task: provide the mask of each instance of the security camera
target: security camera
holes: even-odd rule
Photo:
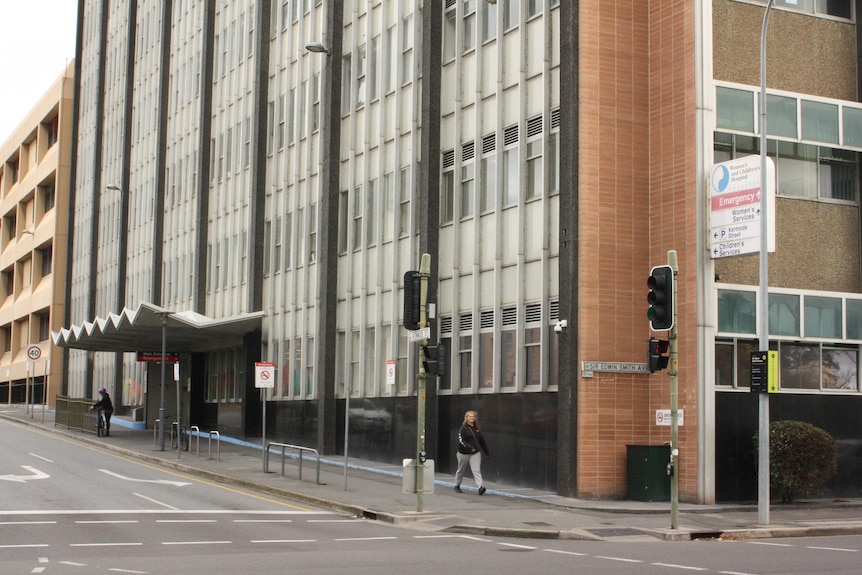
[[[563,329],[567,327],[567,320],[559,320],[555,326],[554,331],[559,334],[563,331]]]

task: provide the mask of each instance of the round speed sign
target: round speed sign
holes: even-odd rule
[[[41,348],[36,345],[30,345],[27,350],[27,355],[29,359],[34,361],[39,359],[41,356]]]

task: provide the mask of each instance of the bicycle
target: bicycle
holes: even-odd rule
[[[171,445],[172,449],[177,449],[177,441],[179,441],[181,451],[189,451],[189,430],[184,428],[185,429],[178,430],[178,422],[174,419],[171,425]]]
[[[103,437],[106,432],[106,427],[104,413],[104,409],[97,409],[96,423],[95,424],[97,437]]]

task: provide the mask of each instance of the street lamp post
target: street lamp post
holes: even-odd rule
[[[162,313],[161,318],[161,362],[160,367],[161,371],[160,390],[159,428],[159,443],[161,452],[165,450],[165,424],[166,412],[165,408],[166,396],[166,369],[165,365],[166,361],[166,335],[167,313]]]

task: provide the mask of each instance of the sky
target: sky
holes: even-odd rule
[[[77,0],[0,0],[0,144],[6,141],[50,87],[62,74],[68,62],[74,60],[77,5]]]

